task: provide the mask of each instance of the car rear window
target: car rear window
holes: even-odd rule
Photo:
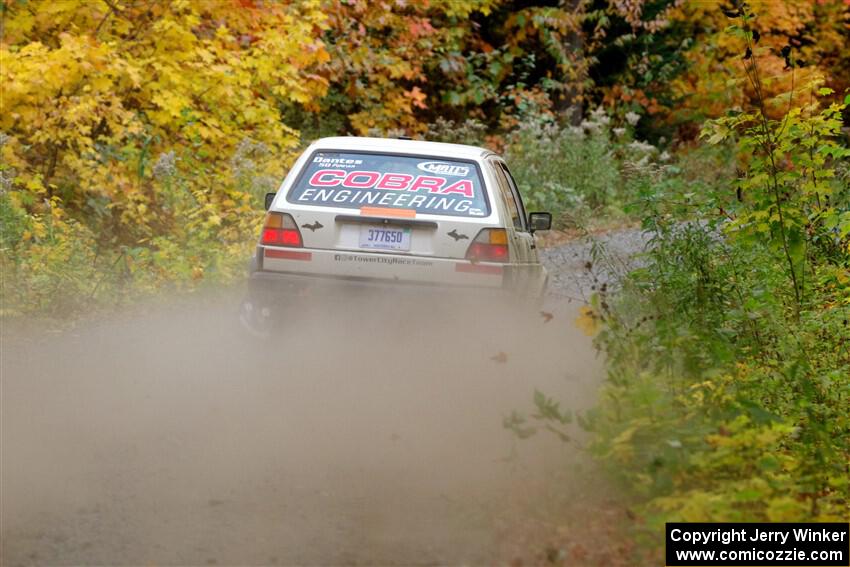
[[[374,207],[416,210],[417,214],[447,215],[469,217],[483,217],[489,215],[489,205],[479,169],[475,162],[431,157],[353,152],[317,151],[310,158],[308,164],[286,197],[289,203],[356,209]]]

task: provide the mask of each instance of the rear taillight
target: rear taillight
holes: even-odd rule
[[[261,237],[261,244],[265,245],[289,247],[303,247],[301,235],[297,225],[291,215],[283,213],[273,212],[269,212],[266,217]]]
[[[507,241],[507,233],[505,229],[489,228],[481,230],[476,237],[470,244],[466,254],[466,259],[475,262],[500,262],[504,263],[509,261],[509,251]]]

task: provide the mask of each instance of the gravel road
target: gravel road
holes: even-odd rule
[[[550,277],[549,287],[551,295],[584,298],[589,297],[602,282],[612,284],[629,269],[634,267],[640,262],[639,255],[644,249],[649,239],[649,234],[637,229],[623,229],[609,232],[587,238],[577,239],[567,243],[541,250],[541,259],[547,267]]]
[[[265,342],[248,341],[235,322],[240,292],[216,293],[81,323],[74,328],[54,331],[48,326],[5,321],[2,328],[1,467],[2,565],[336,565],[488,564],[514,561],[526,552],[515,537],[544,513],[567,513],[559,503],[587,498],[568,475],[582,459],[573,448],[544,435],[519,442],[501,427],[502,418],[514,410],[529,412],[533,390],[540,389],[578,410],[592,405],[602,369],[588,338],[573,327],[576,306],[560,296],[579,292],[587,244],[569,244],[543,252],[553,274],[554,295],[544,308],[555,316],[548,322],[536,313],[496,315],[476,301],[405,296],[345,298],[343,310],[321,301],[306,301],[288,318],[285,333]],[[635,248],[634,237],[622,238],[625,255]]]

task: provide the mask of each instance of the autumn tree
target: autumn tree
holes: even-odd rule
[[[122,248],[126,253],[118,266],[163,264],[148,271],[173,279],[172,261],[193,278],[213,268],[214,259],[190,248],[191,239],[209,238],[211,243],[243,243],[254,215],[258,194],[277,185],[299,142],[298,133],[281,122],[279,108],[283,103],[313,107],[326,91],[328,81],[315,70],[329,59],[319,32],[328,24],[319,1],[273,2],[225,0],[157,2],[138,1],[4,0],[0,57],[3,200],[3,267],[16,274],[31,264],[63,261],[48,255],[67,237],[90,244],[70,252],[80,265],[99,262],[109,250]],[[49,286],[37,292],[46,298],[54,289]]]

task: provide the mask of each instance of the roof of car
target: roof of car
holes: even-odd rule
[[[392,138],[356,137],[328,137],[317,140],[311,145],[311,149],[344,150],[356,150],[433,156],[434,157],[476,159],[494,153],[489,150],[475,146]]]

